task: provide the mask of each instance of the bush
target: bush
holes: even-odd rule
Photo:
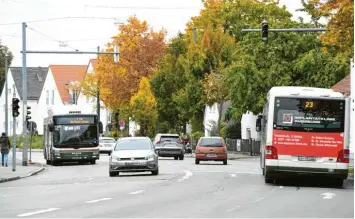
[[[43,137],[44,136],[37,135],[33,135],[32,138],[32,146],[31,143],[31,137],[32,136],[28,135],[28,141],[27,139],[28,147],[29,149],[31,144],[33,150],[34,149],[42,149],[44,148]],[[22,136],[17,136],[16,141],[16,148],[23,148],[23,145]],[[13,144],[13,137],[10,137],[11,147]]]
[[[223,131],[225,135],[225,138],[237,139],[241,139],[241,122],[239,121],[230,121],[224,128],[225,130]]]

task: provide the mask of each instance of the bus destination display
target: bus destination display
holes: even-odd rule
[[[60,118],[56,118],[56,123],[57,125],[64,124],[91,124],[95,123],[94,117],[58,117]]]

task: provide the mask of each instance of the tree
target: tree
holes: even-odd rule
[[[8,47],[4,45],[3,46],[0,38],[0,95],[2,91],[5,81],[5,74],[4,76],[5,70],[5,55],[6,53],[8,63],[8,67],[10,67],[13,59],[13,55],[12,55],[11,51],[9,51]]]
[[[140,136],[148,136],[148,131],[154,129],[155,123],[158,117],[156,102],[155,98],[150,88],[150,83],[148,77],[142,77],[139,85],[139,89],[137,93],[131,98],[130,103],[132,116],[133,120],[140,124]],[[150,133],[151,136],[154,133]]]
[[[115,45],[119,46],[120,52],[120,58],[119,63],[114,63],[113,56],[111,55],[100,55],[97,68],[95,70],[95,76],[92,78],[88,78],[88,87],[94,87],[98,84],[100,91],[101,100],[110,108],[116,110],[128,105],[129,105],[132,94],[137,93],[139,84],[142,77],[151,78],[156,70],[156,67],[159,60],[163,55],[166,47],[164,40],[165,40],[166,31],[162,30],[155,32],[149,27],[146,21],[141,21],[136,17],[129,17],[128,24],[119,26],[120,33],[113,37],[113,41],[107,44],[107,51],[113,52],[113,48]],[[86,93],[90,91],[90,89],[86,89]]]

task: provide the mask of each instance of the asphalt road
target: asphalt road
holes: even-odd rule
[[[266,185],[260,172],[258,159],[254,158],[230,161],[226,166],[219,163],[203,163],[195,166],[193,158],[187,158],[183,161],[170,159],[160,159],[160,173],[157,177],[149,174],[128,173],[121,176],[110,178],[108,174],[108,156],[103,154],[96,165],[80,165],[48,166],[47,170],[36,176],[20,180],[0,184],[0,217],[60,217],[90,217],[94,218],[117,217],[156,217],[160,218],[205,217],[293,217],[319,217],[354,218],[354,189],[352,184],[346,183],[343,188],[335,188],[307,183],[287,183],[283,185]],[[41,159],[41,153],[33,154],[33,160]]]

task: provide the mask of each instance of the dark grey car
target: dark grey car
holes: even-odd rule
[[[157,134],[154,140],[154,143],[155,149],[159,157],[174,157],[175,160],[179,160],[178,159],[182,160],[184,159],[185,149],[184,145],[179,135],[177,134],[159,134],[161,133]]]

